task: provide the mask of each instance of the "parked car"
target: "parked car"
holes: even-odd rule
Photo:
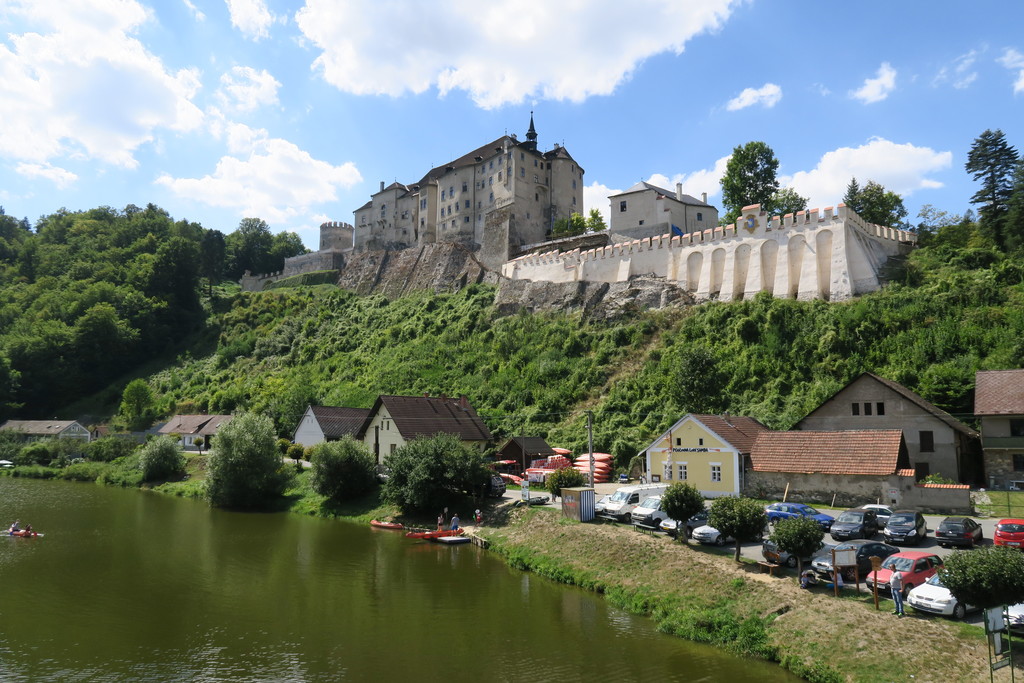
[[[896,543],[919,545],[927,536],[927,524],[922,513],[909,510],[899,510],[893,512],[884,530],[884,538],[887,543]]]
[[[727,543],[735,543],[733,538],[724,536],[716,529],[708,525],[704,525],[695,529],[692,534],[692,538],[702,544],[711,544],[723,546]]]
[[[1006,622],[1007,626],[1012,633],[1019,635],[1024,634],[1024,603],[1020,603],[1008,607],[1006,611]]]
[[[994,545],[1020,548],[1024,543],[1024,520],[1020,519],[1002,519],[997,523],[993,537],[993,541]]]
[[[699,527],[707,524],[708,514],[708,510],[704,510],[689,518],[683,525],[686,539],[692,537],[693,530]],[[660,525],[661,530],[673,537],[677,535],[679,524],[676,520],[667,517]]]
[[[661,507],[661,495],[654,495],[642,500],[639,505],[634,508],[632,512],[632,522],[634,526],[649,529],[659,529],[662,521],[668,518],[666,513]]]
[[[650,496],[663,494],[667,488],[667,485],[659,484],[650,484],[646,485],[633,485],[621,487],[614,492],[598,514],[602,516],[612,518],[625,523],[631,523],[633,509],[644,499]]]
[[[769,539],[765,539],[762,543],[762,556],[767,561],[776,564],[784,565],[791,568],[797,567],[798,563],[796,556],[784,551],[778,549],[775,543]],[[804,564],[808,564],[813,559],[813,555],[825,550],[829,550],[836,546],[833,544],[821,543],[816,551],[811,556],[802,558]]]
[[[948,517],[943,520],[935,531],[935,537],[939,547],[946,547],[957,546],[973,548],[983,541],[983,531],[980,525],[972,519],[967,517]]]
[[[874,511],[878,520],[880,528],[884,528],[887,524],[889,519],[893,512],[892,508],[886,505],[878,504],[866,504],[859,506],[859,509],[869,509]]]
[[[604,511],[605,507],[611,498],[611,494],[608,494],[601,497],[595,504],[595,513],[599,515]]]
[[[870,539],[878,533],[879,529],[876,513],[869,509],[855,508],[841,513],[832,524],[830,531],[832,538],[837,541],[859,538]]]
[[[907,604],[916,609],[922,611],[951,617],[957,620],[963,619],[967,611],[974,611],[975,607],[959,602],[943,584],[939,574],[935,573],[922,584],[912,589],[907,596]]]
[[[827,533],[835,519],[831,516],[821,513],[814,508],[805,504],[795,503],[773,503],[766,506],[765,510],[767,514],[769,524],[773,524],[785,519],[789,519],[801,517],[810,517],[816,520]]]
[[[834,545],[836,551],[856,549],[856,572],[858,576],[863,577],[867,575],[871,568],[870,557],[875,556],[886,558],[899,552],[899,548],[879,542],[865,539],[856,539]],[[822,577],[831,579],[833,570],[831,548],[819,552],[812,558],[811,567],[814,572]],[[843,578],[851,582],[855,577],[854,567],[848,567],[843,570]]]
[[[879,590],[888,590],[891,574],[896,571],[902,573],[903,587],[903,595],[907,596],[911,589],[922,584],[936,572],[943,564],[942,558],[933,553],[922,551],[903,551],[889,556],[883,560],[881,567],[878,571],[869,573],[866,582],[870,587],[877,582]]]

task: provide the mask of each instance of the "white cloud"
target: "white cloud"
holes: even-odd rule
[[[269,37],[269,28],[277,19],[268,9],[264,0],[226,0],[230,15],[232,24],[248,37],[254,40]]]
[[[759,104],[767,108],[771,108],[781,100],[782,96],[782,90],[778,85],[771,83],[767,83],[759,89],[746,88],[736,97],[730,100],[725,108],[729,111],[735,111]]]
[[[55,158],[92,158],[129,168],[137,167],[134,152],[140,145],[152,141],[160,129],[191,130],[202,122],[202,112],[190,101],[198,88],[198,74],[187,69],[173,74],[132,35],[149,17],[148,11],[132,0],[99,0],[90,4],[64,0],[40,3],[29,0],[10,0],[7,11],[22,18],[32,30],[8,35],[8,44],[0,44],[0,111],[4,112],[0,133],[0,154],[31,162],[43,162]]]
[[[251,67],[236,66],[220,77],[221,87],[217,94],[218,99],[226,105],[240,111],[252,111],[263,105],[273,105],[278,103],[277,91],[281,84],[266,70],[257,70]]]
[[[895,88],[895,81],[897,73],[888,62],[881,64],[875,78],[866,79],[862,87],[850,92],[850,96],[867,104],[884,100]]]
[[[955,89],[966,89],[977,79],[978,73],[972,69],[977,59],[977,52],[973,50],[958,57],[948,66],[944,66],[936,76],[933,82],[936,85],[951,83]]]
[[[614,194],[621,192],[621,190],[613,189],[596,182],[594,182],[583,188],[583,205],[587,214],[592,209],[596,208],[600,211],[605,221],[606,225],[610,225],[610,205],[608,197]]]
[[[365,3],[310,0],[294,16],[299,29],[321,52],[313,64],[328,83],[353,94],[381,94],[395,96],[437,88],[441,96],[455,90],[463,90],[481,107],[488,109],[535,98],[580,102],[593,95],[611,94],[646,58],[665,52],[681,53],[688,39],[721,27],[737,0],[707,0],[697,3],[683,3],[676,0],[637,0],[631,3],[609,0],[589,2],[534,2],[526,0],[492,0],[483,3],[466,0],[404,1]]]
[[[239,156],[222,156],[213,173],[202,178],[174,178],[166,174],[155,181],[180,196],[213,206],[235,209],[240,216],[258,216],[269,222],[284,222],[307,213],[313,205],[337,200],[337,188],[349,188],[363,179],[351,161],[338,166],[316,159],[289,141],[268,137],[266,130],[251,129],[241,124],[228,124],[227,132],[232,152]]]
[[[997,61],[1010,70],[1017,70],[1017,78],[1014,84],[1014,94],[1024,92],[1024,55],[1012,48],[1007,48],[1002,56]]]
[[[197,8],[194,3],[189,0],[182,0],[185,5],[192,13],[195,19],[200,22],[205,20],[206,17],[204,13]]]
[[[667,190],[674,191],[677,183],[682,183],[682,192],[698,199],[702,198],[702,193],[708,193],[708,203],[714,203],[712,199],[720,194],[721,189],[720,182],[726,171],[726,167],[731,155],[717,160],[712,168],[695,171],[687,174],[677,174],[671,177],[660,174],[653,174],[647,182]]]
[[[809,208],[838,205],[851,178],[856,177],[861,186],[872,180],[905,197],[920,189],[933,189],[942,187],[942,183],[926,176],[952,166],[952,153],[948,151],[940,152],[927,147],[918,147],[908,143],[900,144],[880,138],[872,138],[869,142],[856,148],[844,147],[825,153],[814,169],[779,178],[781,187],[791,186],[801,195],[809,198]]]
[[[43,178],[50,181],[59,189],[64,189],[74,183],[79,177],[75,174],[65,169],[53,166],[46,163],[41,164],[29,163],[19,163],[16,168],[17,173],[24,176],[32,178]]]

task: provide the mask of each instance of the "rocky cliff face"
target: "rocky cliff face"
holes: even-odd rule
[[[489,283],[499,285],[495,303],[502,313],[511,314],[523,309],[530,311],[581,311],[589,317],[604,319],[613,318],[636,311],[694,304],[692,297],[678,286],[656,277],[638,276],[626,282],[610,283],[577,282],[569,283],[535,282],[507,279],[485,268],[468,248],[455,244],[435,244],[396,251],[372,251],[353,254],[347,260],[338,278],[338,286],[364,295],[381,294],[392,299],[416,291],[452,292],[474,283]]]

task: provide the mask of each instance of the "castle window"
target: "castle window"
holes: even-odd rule
[[[466,199],[468,200],[464,200],[464,207],[465,209],[469,209],[471,207],[471,203],[470,200]]]
[[[539,182],[539,178],[537,174],[534,174],[533,180],[535,184]]]
[[[703,220],[702,214],[701,212],[697,212],[696,216],[696,220],[699,222]]]
[[[521,167],[520,170],[520,177],[525,177],[525,168]]]
[[[463,182],[462,185],[462,192],[466,192],[468,188],[468,184],[467,182]]]
[[[534,166],[537,167],[538,165],[538,160],[536,159],[534,159]]]
[[[382,203],[380,212],[382,217],[385,215],[386,209],[386,204],[383,204]]]
[[[451,215],[452,211],[452,209],[451,205],[448,205],[447,210],[447,214],[450,215]]]
[[[441,198],[443,201],[446,197],[446,191],[444,190],[442,190],[441,194]]]
[[[499,183],[502,179],[502,173],[500,170],[497,175]]]
[[[521,150],[520,155],[521,160],[525,160],[525,155]]]
[[[535,201],[539,201],[539,193],[535,193]]]
[[[493,176],[489,176],[488,179],[488,184],[489,186],[493,184]]]
[[[465,224],[470,222],[470,216],[468,215],[466,215],[464,219]]]
[[[530,217],[530,212],[527,212],[526,215],[526,219],[529,220],[531,216]]]
[[[574,189],[574,191],[577,187],[577,184],[575,179],[573,179],[572,182],[572,189]]]
[[[575,196],[574,196],[572,200],[572,205],[574,206],[577,204],[577,200]]]
[[[494,196],[493,192],[490,192],[489,195],[489,201],[492,202],[494,201]]]
[[[450,186],[449,191],[449,196],[452,197],[454,196],[454,186]]]
[[[420,224],[421,226],[425,226],[425,218],[421,218],[420,220]]]
[[[425,210],[427,207],[427,201],[424,197],[424,199],[421,199],[420,206],[420,208]]]
[[[477,205],[477,209],[480,209],[482,206],[482,201],[478,200]]]
[[[492,159],[489,163],[488,167],[489,169],[493,169],[494,162]]]
[[[644,220],[641,219],[639,222],[640,227],[641,226],[644,225]]]
[[[625,212],[627,209],[627,201],[625,200],[621,200],[619,204],[620,213],[621,212]]]

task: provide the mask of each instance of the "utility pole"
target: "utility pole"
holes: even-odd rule
[[[588,447],[589,449],[589,463],[590,485],[595,487],[595,461],[593,449],[593,439],[592,426],[593,414],[591,410],[587,410]]]

